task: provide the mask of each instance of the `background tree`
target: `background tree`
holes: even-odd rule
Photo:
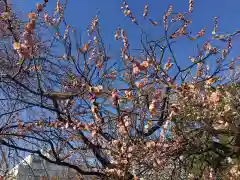
[[[1,16],[1,22],[6,24],[13,40],[12,47],[5,46],[1,50],[1,119],[0,138],[2,157],[3,173],[7,172],[15,160],[21,159],[21,152],[33,153],[52,163],[72,168],[85,178],[89,176],[101,179],[183,179],[197,177],[201,179],[236,179],[239,174],[239,93],[239,81],[238,57],[229,60],[229,55],[233,48],[232,41],[239,33],[238,31],[228,34],[218,34],[218,19],[214,18],[214,29],[212,33],[212,39],[200,45],[196,54],[189,56],[189,62],[184,64],[175,55],[173,47],[177,40],[185,38],[190,41],[199,41],[205,34],[206,28],[191,34],[189,28],[192,22],[190,18],[194,7],[194,1],[190,0],[188,12],[175,13],[172,5],[168,7],[162,18],[162,24],[150,16],[148,4],[143,7],[143,17],[147,23],[151,24],[153,29],[163,27],[163,35],[150,40],[149,34],[138,21],[127,1],[124,0],[121,9],[123,13],[134,25],[141,30],[141,49],[134,51],[131,47],[126,30],[120,27],[112,34],[122,45],[120,57],[115,59],[109,56],[103,42],[98,13],[93,19],[88,29],[89,41],[80,43],[77,29],[68,24],[64,14],[67,7],[68,1],[61,2],[57,0],[55,9],[52,14],[46,10],[48,0],[36,5],[36,9],[28,14],[28,20],[20,21],[4,0],[5,10]]]

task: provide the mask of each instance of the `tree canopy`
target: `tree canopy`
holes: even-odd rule
[[[191,16],[194,11],[194,1],[190,0],[185,12],[174,12],[174,5],[170,5],[161,16],[162,22],[155,21],[156,17],[151,17],[149,6],[142,7],[143,18],[135,16],[134,9],[124,0],[120,9],[128,22],[140,29],[140,49],[135,50],[131,45],[126,29],[119,27],[111,35],[121,47],[119,57],[111,57],[105,45],[101,30],[101,20],[98,12],[92,20],[86,33],[89,40],[85,42],[81,40],[78,29],[71,26],[65,16],[65,10],[70,2],[57,0],[55,9],[51,11],[47,10],[48,0],[38,3],[34,11],[24,13],[28,14],[28,19],[20,19],[19,13],[13,11],[7,0],[1,0],[0,30],[1,34],[0,99],[1,106],[0,115],[1,119],[0,128],[1,175],[3,176],[18,162],[22,160],[23,152],[37,155],[51,163],[72,168],[79,173],[79,178],[134,180],[143,179],[237,179],[240,175],[239,165],[240,147],[240,89],[239,82],[240,74],[239,57],[234,57],[230,54],[234,49],[233,43],[240,31],[234,31],[230,33],[218,33],[218,17],[213,18],[212,38],[202,44],[200,40],[205,36],[206,31],[204,27],[197,32],[192,32],[188,29],[192,26]],[[174,51],[175,46],[180,49],[185,47],[178,46],[177,42],[184,40],[197,44],[197,53],[189,52],[189,60],[178,59]],[[152,29],[160,29],[163,33],[151,40],[146,29],[139,23],[139,19],[144,19],[144,23],[150,24]]]

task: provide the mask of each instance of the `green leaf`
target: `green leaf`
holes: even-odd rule
[[[24,64],[24,59],[20,59],[19,64],[22,65]]]
[[[93,105],[94,105],[98,107],[98,103],[95,101],[94,100]]]
[[[70,80],[74,80],[75,79],[75,75],[71,73],[70,75],[69,73],[69,78]]]

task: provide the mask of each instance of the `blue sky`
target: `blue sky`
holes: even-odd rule
[[[139,30],[123,15],[120,9],[123,0],[69,0],[69,4],[66,13],[66,18],[68,23],[76,27],[81,32],[86,32],[87,26],[91,23],[91,19],[95,16],[97,11],[101,10],[100,19],[100,23],[102,26],[102,34],[111,56],[119,56],[119,43],[113,41],[113,34],[116,28],[120,26],[126,29],[130,42],[132,48],[139,48],[139,42],[138,40],[140,36]],[[240,26],[239,24],[240,10],[239,12],[240,0],[195,0],[194,12],[192,15],[193,24],[191,26],[191,31],[196,33],[204,27],[207,27],[207,34],[211,34],[213,26],[213,18],[218,15],[219,19],[219,28],[220,32],[233,32]],[[174,5],[174,12],[184,12],[188,10],[188,0],[128,0],[129,5],[133,12],[146,29],[151,25],[147,22],[144,23],[142,16],[145,3],[149,4],[149,14],[153,20],[161,21],[163,13],[168,9],[169,5]],[[183,41],[175,45],[175,52],[177,53],[177,57],[181,58],[185,58],[192,54],[196,51],[196,42],[191,43]],[[20,6],[23,11],[27,13],[35,8],[35,4],[44,0],[12,0],[14,5]],[[49,0],[49,9],[54,9],[56,0]],[[154,33],[153,39],[160,37],[161,33]],[[153,32],[160,32],[163,26],[161,26]],[[180,46],[182,50],[178,50]]]

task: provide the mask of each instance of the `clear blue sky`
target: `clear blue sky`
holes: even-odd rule
[[[78,28],[79,31],[84,32],[94,16],[99,8],[101,12],[100,17],[100,23],[102,26],[102,32],[107,48],[110,43],[111,45],[109,50],[113,56],[119,56],[119,43],[113,41],[113,33],[118,26],[125,28],[130,39],[131,47],[134,48],[139,48],[139,41],[136,40],[140,38],[139,31],[122,13],[120,9],[123,0],[69,0],[69,4],[66,13],[66,18],[68,23]],[[213,26],[213,18],[218,15],[219,19],[219,29],[222,33],[227,31],[232,32],[239,28],[240,28],[240,13],[239,9],[240,5],[240,0],[195,0],[194,12],[192,16],[193,23],[191,27],[192,32],[197,32],[204,27],[207,27],[207,34],[211,34]],[[188,0],[128,0],[129,5],[133,12],[138,18],[140,22],[144,22],[142,16],[145,3],[149,4],[149,15],[155,20],[161,21],[162,19],[163,12],[166,11],[169,5],[174,5],[174,12],[184,12],[188,10]],[[194,53],[195,45],[184,41],[175,45],[175,51],[178,58],[185,58]],[[19,5],[26,13],[34,9],[37,2],[41,2],[44,0],[12,0],[14,5]],[[49,0],[49,9],[54,8],[57,0]],[[157,34],[152,38],[159,38],[160,33]],[[145,23],[144,27],[148,27],[150,23]]]

